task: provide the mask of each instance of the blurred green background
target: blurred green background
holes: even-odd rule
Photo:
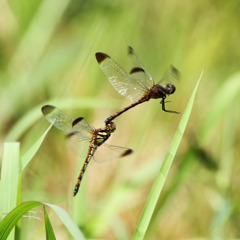
[[[192,1],[188,0],[99,1],[53,0],[12,0],[0,2],[0,100],[1,106],[0,141],[20,141],[22,152],[26,151],[46,129],[49,123],[41,116],[40,106],[51,103],[74,117],[84,116],[92,126],[103,127],[106,118],[120,109],[130,104],[129,100],[119,95],[112,87],[96,62],[94,54],[99,51],[107,53],[129,72],[131,64],[127,56],[127,45],[132,46],[145,66],[156,81],[160,80],[171,63],[181,71],[181,81],[176,84],[177,90],[175,94],[169,97],[168,109],[183,112],[192,90],[203,68],[205,72],[197,96],[187,130],[154,215],[146,239],[240,239],[239,186],[240,177],[239,156],[239,129],[240,49],[239,45],[240,33],[240,2],[235,0]],[[129,147],[136,151],[133,155],[125,159],[100,163],[91,162],[78,195],[73,201],[72,192],[81,164],[64,142],[64,134],[56,129],[51,130],[41,148],[25,172],[23,178],[23,201],[36,200],[54,203],[64,207],[74,218],[88,239],[129,239],[134,231],[152,185],[182,115],[169,114],[162,111],[158,100],[151,100],[116,118],[117,130],[110,140],[111,144]],[[39,220],[34,220],[30,223],[24,222],[26,239],[37,239]],[[63,227],[56,218],[55,231],[59,239],[68,239]]]

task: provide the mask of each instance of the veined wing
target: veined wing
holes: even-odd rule
[[[129,148],[118,146],[111,145],[106,143],[105,143],[98,147],[93,157],[96,162],[100,162],[107,161],[124,157],[128,156],[133,153],[133,150]]]
[[[128,53],[132,58],[135,65],[139,67],[136,68],[137,70],[139,68],[144,70],[146,76],[145,78],[145,82],[146,82],[148,87],[154,84],[155,84],[152,78],[152,77],[149,72],[148,72],[144,66],[140,61],[138,57],[133,48],[129,46],[128,49]],[[160,82],[169,83],[173,83],[179,80],[180,78],[180,72],[172,65],[171,65],[167,73],[164,77]],[[142,78],[143,80],[143,77],[140,78],[140,82]],[[130,73],[134,70],[133,68]]]
[[[67,141],[69,146],[75,154],[77,156],[82,156],[85,154],[85,150],[90,147],[89,146],[89,145],[92,138],[92,133],[88,131],[73,131],[69,133],[66,136]]]
[[[96,58],[102,70],[107,77],[109,81],[116,90],[122,95],[128,97],[131,101],[135,101],[142,97],[145,93],[147,88],[146,76],[144,70],[138,71],[133,71],[129,74],[124,71],[111,57],[104,53],[100,52],[96,53]]]
[[[69,132],[72,131],[72,123],[74,120],[74,119],[65,113],[54,106],[50,105],[44,105],[41,110],[46,119],[51,123],[57,128],[65,132]]]
[[[127,93],[127,97],[132,101],[134,102],[140,99],[152,85],[148,79],[144,69],[139,67],[135,67],[130,71],[129,78],[134,85],[133,87],[129,88],[128,89]]]
[[[72,128],[74,132],[78,132],[77,131],[81,132],[85,132],[92,133],[94,130],[86,121],[83,117],[78,117],[80,118],[76,118],[72,123]]]
[[[144,70],[144,75],[146,75],[141,78],[144,79],[148,86],[149,87],[153,85],[154,83],[153,79],[151,75],[147,70],[139,59],[139,58],[132,47],[130,46],[128,46],[128,53],[129,55],[132,59],[134,66],[136,66],[136,68],[140,68]],[[131,72],[133,71],[132,69]]]
[[[180,79],[180,73],[177,68],[176,68],[172,65],[171,65],[167,73],[164,77],[164,78],[159,81],[159,83],[163,84],[162,83],[168,84],[166,83],[175,83],[179,81]]]
[[[90,132],[94,129],[92,127],[88,125],[84,118],[80,117],[80,118],[75,119],[68,115],[67,114],[56,107],[51,105],[44,105],[42,108],[42,112],[46,119],[51,123],[58,129],[68,133],[73,132],[82,132],[82,133],[86,132]]]

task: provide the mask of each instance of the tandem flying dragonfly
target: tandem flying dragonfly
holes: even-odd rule
[[[106,145],[110,148],[117,152],[118,156],[116,157],[124,157],[129,155],[134,151],[128,148],[110,145],[104,142],[111,136],[111,133],[115,131],[116,127],[115,123],[111,122],[107,124],[104,128],[95,129],[88,124],[84,118],[80,117],[76,119],[71,117],[56,107],[51,105],[44,105],[42,108],[42,112],[46,119],[51,123],[57,128],[67,133],[66,138],[77,138],[79,144],[84,143],[89,144],[88,150],[86,158],[79,175],[75,186],[73,196],[77,194],[83,177],[87,167],[90,161],[94,155],[98,147],[102,145]]]

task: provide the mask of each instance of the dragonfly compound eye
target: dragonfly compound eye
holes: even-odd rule
[[[173,94],[175,92],[176,88],[173,84],[167,84],[166,86],[167,94]]]
[[[116,124],[113,122],[111,122],[107,124],[108,127],[112,132],[116,130]]]

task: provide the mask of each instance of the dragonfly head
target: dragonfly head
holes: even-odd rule
[[[169,95],[174,93],[176,89],[176,87],[172,84],[168,83],[167,85],[166,83],[165,90],[168,95]]]
[[[107,124],[106,127],[110,132],[114,132],[116,129],[116,124],[113,122],[111,122]]]

